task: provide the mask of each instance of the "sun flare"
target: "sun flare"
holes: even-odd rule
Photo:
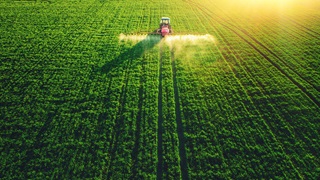
[[[298,8],[302,6],[311,6],[315,2],[311,0],[300,1],[298,0],[240,0],[242,1],[234,0],[230,0],[223,3],[222,4],[225,8],[231,10],[229,11],[238,10],[242,12],[250,12],[265,13],[269,13],[290,11],[294,11]]]

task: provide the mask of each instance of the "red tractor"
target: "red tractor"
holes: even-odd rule
[[[170,23],[170,18],[166,17],[162,17],[160,23],[160,27],[157,32],[163,37],[172,33],[172,31]]]

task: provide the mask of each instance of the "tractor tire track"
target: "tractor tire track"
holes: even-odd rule
[[[244,29],[234,25],[223,18],[219,16],[215,16],[217,17],[223,21],[223,22],[240,31],[259,45],[272,55],[287,67],[300,78],[306,82],[319,92],[318,87],[312,83],[307,79],[301,76],[294,68],[289,65],[285,61],[266,46],[258,40],[252,35],[250,35],[250,33]],[[245,39],[240,34],[233,30],[228,26],[221,23],[219,23],[235,33],[237,36],[243,39]],[[223,10],[217,7],[216,8],[223,13],[227,18],[231,20],[232,18],[225,13],[223,11]],[[278,64],[276,68],[281,72],[284,70],[279,70],[279,68],[281,68]],[[213,12],[206,8],[209,12],[213,13]],[[305,32],[310,35],[311,34],[305,31],[303,32]],[[252,44],[251,46],[253,46],[258,47]],[[289,20],[288,18],[284,16],[284,18],[286,18]],[[301,36],[303,35],[298,34]],[[244,40],[247,42],[249,41]],[[319,39],[318,36],[317,39]],[[274,63],[276,64],[277,63],[273,62]],[[286,31],[288,32],[287,29]],[[269,61],[268,58],[267,60]],[[209,13],[208,14],[209,16]]]
[[[282,36],[279,38],[290,38],[302,40],[306,40],[310,39],[307,34],[300,32],[298,32],[302,30],[295,28],[287,28],[283,26],[278,26],[277,28],[282,31],[285,35],[290,35],[287,37],[282,37]],[[301,57],[299,56],[289,55],[289,58],[292,58],[294,63],[290,63],[290,66],[294,69],[296,69],[302,67],[306,70],[309,66],[301,62]],[[303,79],[311,85],[318,91],[320,91],[320,89],[317,85],[317,80],[313,79],[309,77],[306,77]],[[281,50],[278,52],[284,52],[286,47],[282,45],[282,46],[276,43],[271,40],[267,39],[266,42],[271,44],[277,47],[277,50]],[[260,17],[260,20],[263,21],[267,22],[273,26],[277,26],[278,25],[272,18],[268,17],[263,17],[265,18]],[[263,34],[268,35],[267,33],[273,32],[273,33],[278,35],[283,33],[279,33],[278,31],[271,28],[268,28],[266,31],[265,29]],[[317,58],[315,54],[311,54],[312,58]],[[294,51],[298,51],[297,46],[294,46]],[[299,73],[298,70],[297,73]]]
[[[282,26],[278,26],[277,28],[278,28],[285,32],[285,34],[289,34],[296,39],[303,37],[303,38],[308,39],[309,37],[305,34],[299,32],[295,29],[291,28],[290,29],[286,27]],[[274,26],[277,26],[278,25],[276,21],[270,17],[263,17],[265,18],[260,17],[261,22],[262,21],[266,21]],[[272,29],[267,29],[270,30],[274,30]],[[277,33],[275,30],[274,33]]]
[[[264,45],[259,41],[244,30],[236,27],[222,18],[218,16],[214,16],[217,17],[222,20],[220,21],[216,20],[211,14],[215,14],[210,10],[205,7],[198,4],[192,1],[189,2],[193,4],[194,5],[201,11],[211,18],[211,21],[215,21],[227,29],[231,31],[235,34],[250,46],[263,57],[288,79],[306,95],[313,103],[319,107],[320,107],[320,103],[316,97],[311,93],[302,85],[285,71],[276,63],[272,60],[256,46],[248,40],[245,37],[235,30],[236,29],[237,29],[252,40],[259,45],[268,52],[285,65],[302,79],[304,80],[304,79],[301,75],[296,72],[289,66],[278,56],[267,47]],[[233,27],[236,28],[234,29],[227,25],[229,25]],[[309,85],[313,86],[315,88],[312,84]]]
[[[175,107],[176,121],[177,127],[177,131],[179,143],[179,150],[180,164],[181,176],[183,180],[187,180],[189,179],[188,172],[187,158],[186,154],[185,143],[184,131],[182,119],[181,114],[180,102],[178,86],[177,81],[177,77],[176,72],[177,74],[176,65],[174,54],[174,49],[172,49],[171,52],[171,57],[172,73],[173,83],[174,93]]]
[[[297,70],[296,72],[294,65],[293,67],[291,66],[285,61],[274,53],[275,52],[271,50],[260,42],[260,44],[264,46],[264,48],[267,48],[269,53],[270,53],[274,56],[281,62],[285,65],[294,73],[299,76],[302,80],[306,81],[310,85],[319,92],[320,91],[316,84],[312,83],[307,76],[307,78],[306,78],[301,75],[300,74]],[[303,37],[306,39],[310,38],[306,36],[310,34],[311,33],[305,30],[301,30],[307,34],[307,35],[305,35],[300,32],[294,31],[294,29],[289,29],[285,27],[281,26],[280,26],[281,30],[292,36],[296,38],[300,38]],[[254,38],[254,36],[250,35],[250,33],[246,31],[246,30],[242,28],[240,30],[239,26],[236,26],[225,20],[225,19],[218,16],[221,19],[225,22],[232,26],[241,31],[249,37],[252,38]],[[228,19],[232,20],[232,18],[220,8],[216,6],[215,7],[215,8],[222,12],[224,16],[226,16]],[[263,17],[265,18],[260,17],[260,19],[264,21],[267,19],[269,22],[274,24],[275,21],[273,20],[269,17]],[[290,21],[290,18],[285,16],[284,13],[281,17],[281,18],[286,19],[289,21]],[[313,38],[320,39],[319,37],[320,35],[315,37],[315,36],[311,34]],[[293,20],[291,20],[294,24],[295,23],[299,24]],[[272,31],[272,29],[269,29],[267,30]],[[296,28],[300,30],[302,29],[300,28]],[[315,33],[317,32],[310,30]],[[303,28],[307,28],[307,29],[309,28],[305,27]],[[296,35],[294,34],[298,34],[298,36]]]
[[[318,88],[307,79],[301,76],[301,74],[300,74],[289,65],[271,50],[262,43],[255,38],[246,31],[245,30],[241,30],[241,31],[256,43],[262,47],[277,59],[281,62],[293,72],[300,78],[306,82],[318,91]],[[240,37],[251,46],[258,52],[263,56],[272,64],[283,74],[289,78],[293,83],[301,89],[302,88],[304,88],[301,84],[294,79],[280,67],[277,63],[273,61],[268,57],[263,52],[259,50],[257,46],[254,45],[240,35],[238,34],[236,34]],[[304,90],[306,94],[312,95],[306,92],[308,91],[306,89]],[[318,105],[319,107],[319,103],[318,101]],[[230,28],[229,28],[230,30],[232,29]],[[315,100],[317,101],[316,98]],[[234,32],[236,32],[235,30]],[[312,97],[311,99],[313,99]]]
[[[159,73],[158,84],[158,118],[157,137],[157,160],[158,158],[157,167],[157,178],[158,180],[162,180],[163,178],[163,135],[163,111],[162,106],[163,108],[162,101],[162,82],[163,76],[162,78],[163,64],[163,46],[161,42],[160,44],[159,63],[159,70],[158,75]]]
[[[320,107],[320,103],[316,97],[311,93],[302,85],[285,71],[281,68],[282,67],[272,60],[256,46],[240,35],[235,31],[230,28],[227,28],[237,34],[240,38],[248,44],[254,49],[270,63],[288,79],[295,85],[311,100],[319,107]],[[304,78],[298,73],[291,68],[293,67],[288,66],[283,60],[268,48],[265,46],[255,38],[248,34],[245,34],[249,37],[255,42],[265,49],[271,54],[279,60],[283,62],[288,68],[302,79],[309,84],[315,89],[317,90],[317,87],[309,82],[309,81]]]
[[[306,33],[314,38],[318,39],[319,41],[320,39],[320,33],[317,32],[301,24],[295,20],[291,18],[284,15],[283,16],[283,17],[294,24],[298,27],[302,27],[304,29],[298,28],[300,29]]]

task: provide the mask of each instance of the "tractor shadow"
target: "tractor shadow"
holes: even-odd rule
[[[159,43],[160,43],[161,39],[162,39],[160,35],[155,35],[154,33],[150,33],[142,40],[141,40],[136,44],[132,47],[126,50],[116,57],[109,61],[100,68],[100,72],[103,73],[107,74],[115,68],[120,67],[118,66],[123,66],[125,62],[126,62],[142,57],[144,53],[151,49]],[[120,40],[120,43],[130,43],[130,37],[125,40]]]

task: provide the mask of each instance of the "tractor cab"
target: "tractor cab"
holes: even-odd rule
[[[172,33],[170,22],[170,18],[166,17],[162,17],[160,23],[160,29],[158,31],[161,35],[163,37]]]
[[[165,25],[170,25],[170,18],[166,17],[162,17],[160,23],[160,24]]]

